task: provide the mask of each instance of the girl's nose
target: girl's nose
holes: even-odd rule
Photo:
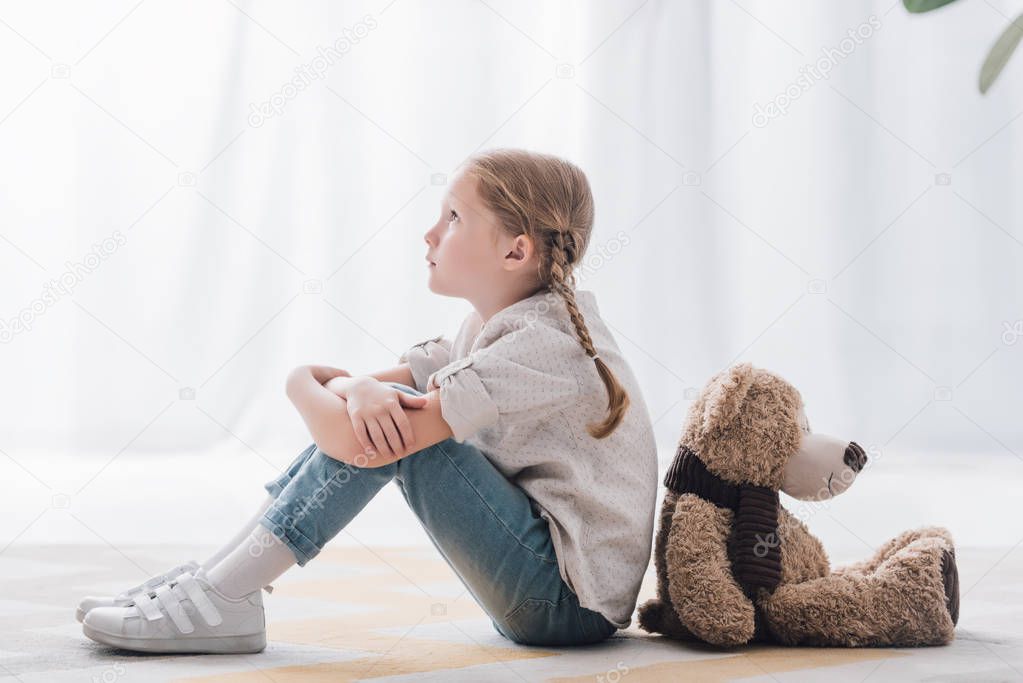
[[[424,235],[424,240],[429,246],[434,247],[436,242],[434,234],[436,226],[432,226]]]

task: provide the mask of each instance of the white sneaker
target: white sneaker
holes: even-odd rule
[[[162,574],[155,575],[142,583],[127,589],[115,596],[88,596],[82,599],[76,611],[76,620],[82,622],[87,612],[96,607],[107,606],[116,606],[121,607],[130,605],[137,594],[145,592],[151,595],[156,588],[175,578],[182,573],[194,573],[199,567],[198,561],[190,560]]]
[[[262,651],[266,645],[266,631],[261,589],[235,600],[222,594],[209,584],[204,571],[200,569],[195,574],[183,573],[171,581],[156,588],[154,598],[147,593],[139,593],[131,606],[98,606],[87,613],[83,622],[83,633],[94,641],[119,648],[143,652],[182,653],[253,653]]]

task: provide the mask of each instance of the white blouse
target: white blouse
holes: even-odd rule
[[[418,391],[428,392],[439,387],[441,412],[457,441],[473,443],[504,476],[524,490],[539,513],[548,522],[562,577],[576,593],[582,606],[601,613],[619,628],[629,627],[641,584],[651,556],[658,479],[657,454],[650,416],[634,376],[600,314],[592,291],[576,289],[576,300],[599,356],[613,371],[632,401],[620,425],[605,439],[590,437],[585,425],[605,418],[608,397],[593,360],[584,352],[561,296],[543,290],[501,310],[484,325],[475,310],[467,316],[453,340],[442,335],[413,345],[398,360],[409,365]]]

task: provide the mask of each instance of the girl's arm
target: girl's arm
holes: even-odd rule
[[[415,381],[408,363],[404,363],[397,366],[383,370],[367,375],[374,378],[381,382],[394,382],[415,388]]]
[[[411,395],[392,387],[390,383],[397,383],[415,387],[415,379],[409,363],[401,363],[395,367],[359,377],[351,377],[347,372],[342,376],[333,377],[323,384],[325,388],[347,401],[347,409],[355,433],[367,456],[375,456],[378,451],[392,459],[400,456],[401,448],[407,445],[414,450],[414,430],[404,408],[420,409],[425,401],[424,397]]]
[[[381,467],[450,437],[452,433],[440,410],[439,394],[436,390],[422,397],[425,401],[423,407],[405,411],[415,435],[415,443],[392,456],[382,454],[366,455],[352,425],[345,400],[322,385],[335,377],[345,376],[343,372],[321,366],[298,366],[289,374],[286,385],[286,393],[304,420],[316,445],[326,454],[333,458],[358,467]],[[382,380],[403,382],[402,371],[400,367],[381,372],[384,377],[399,377]]]

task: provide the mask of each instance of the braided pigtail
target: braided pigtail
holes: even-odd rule
[[[553,244],[551,250],[549,281],[551,290],[561,295],[565,301],[568,312],[584,351],[594,359],[595,365],[608,393],[608,413],[603,422],[587,425],[588,432],[595,438],[602,439],[610,435],[621,422],[630,403],[628,394],[610,368],[598,357],[589,332],[575,299],[574,275],[571,271],[575,246],[575,242],[570,232],[558,231],[553,234]]]
[[[524,234],[533,240],[537,256],[536,284],[562,296],[583,349],[593,360],[608,393],[608,414],[602,422],[587,425],[588,432],[598,440],[609,436],[621,422],[630,403],[629,396],[610,368],[597,355],[591,336],[576,302],[573,268],[585,252],[594,224],[593,198],[587,178],[578,166],[554,156],[513,149],[493,149],[471,156],[467,168],[478,180],[478,191],[486,206],[491,210],[506,233],[513,236]]]

